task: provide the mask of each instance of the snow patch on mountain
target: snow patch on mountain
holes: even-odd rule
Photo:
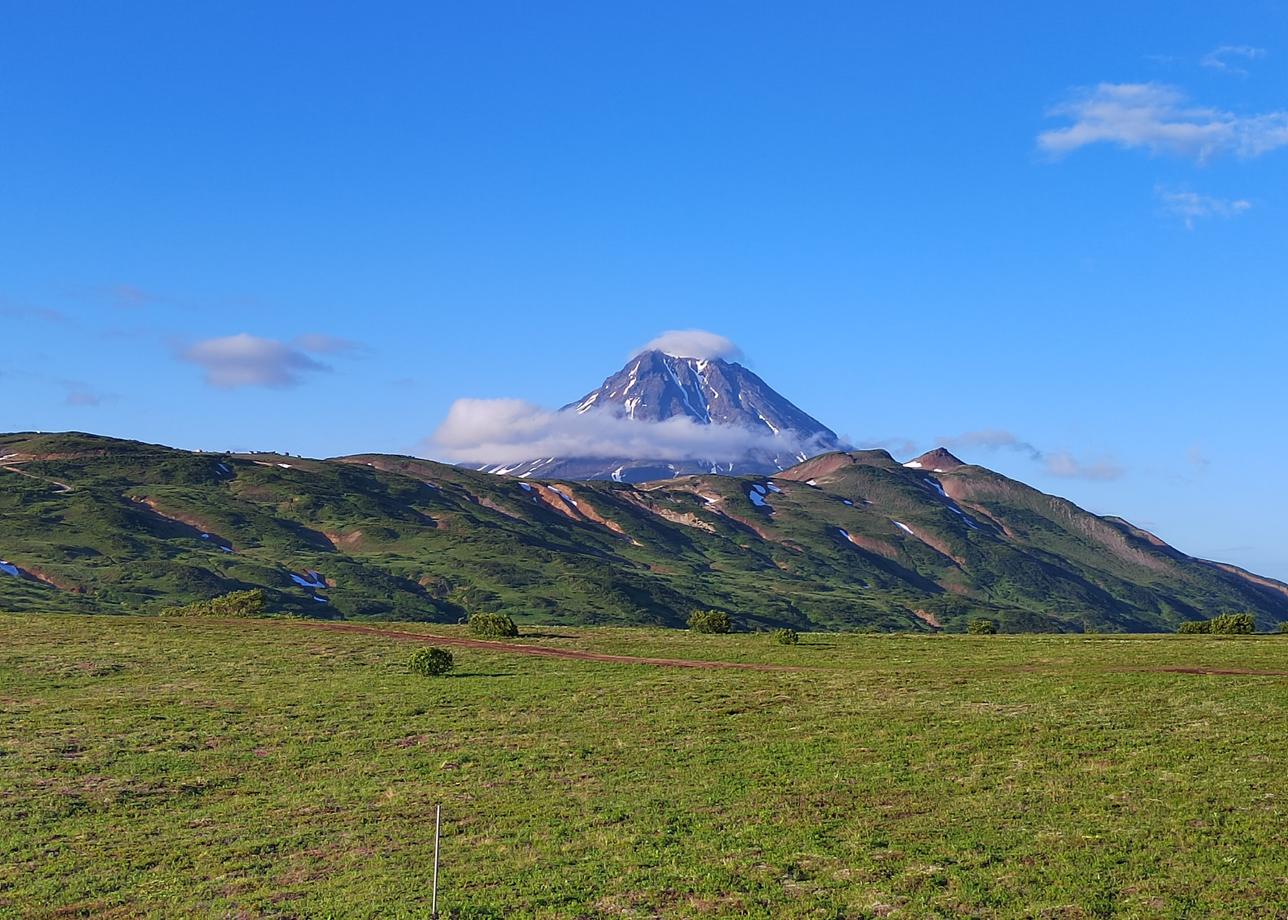
[[[290,573],[290,578],[299,586],[311,589],[318,589],[325,588],[326,585],[321,575],[315,571],[307,570],[304,575],[299,575],[295,573]]]

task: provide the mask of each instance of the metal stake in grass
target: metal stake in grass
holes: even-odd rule
[[[439,867],[440,833],[441,815],[441,805],[436,805],[435,818],[435,834],[434,857],[431,903],[431,919],[438,920],[439,915],[437,909],[437,894]]]

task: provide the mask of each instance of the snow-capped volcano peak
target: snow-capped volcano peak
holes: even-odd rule
[[[580,412],[610,409],[639,421],[662,421],[681,415],[701,424],[726,424],[766,430],[775,435],[788,431],[807,437],[821,437],[832,444],[838,442],[835,433],[799,409],[771,388],[759,377],[739,364],[719,358],[678,357],[656,349],[636,354],[621,371],[606,379],[602,385],[565,409]]]
[[[707,349],[702,356],[678,356],[659,346],[635,354],[622,369],[607,378],[599,387],[559,411],[581,415],[604,413],[646,425],[681,419],[698,426],[713,426],[713,443],[728,443],[731,430],[749,447],[735,458],[724,447],[718,459],[694,459],[691,452],[686,457],[661,456],[544,458],[517,464],[484,464],[481,469],[518,476],[539,475],[544,478],[609,479],[631,482],[697,473],[773,473],[813,456],[842,446],[834,432],[777,393],[752,371]],[[649,443],[648,428],[640,427],[641,444]]]

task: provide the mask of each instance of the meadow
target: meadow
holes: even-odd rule
[[[418,677],[407,666],[416,642],[286,620],[214,621],[26,614],[0,617],[0,917],[428,917],[435,804],[444,811],[440,906],[444,917],[1288,917],[1288,731],[1288,636],[972,636],[804,634],[798,646],[778,646],[767,635],[576,627],[527,628],[519,643],[602,653],[782,665],[793,670],[705,669],[549,658],[481,649],[454,649],[457,669],[447,678]],[[397,624],[399,631],[463,635],[455,627]]]

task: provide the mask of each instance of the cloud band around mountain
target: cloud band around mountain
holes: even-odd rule
[[[563,412],[549,410],[518,399],[459,399],[453,403],[444,421],[423,446],[425,451],[436,458],[459,463],[510,463],[549,457],[666,459],[671,460],[706,460],[714,463],[741,460],[748,452],[763,450],[778,454],[817,453],[820,447],[787,431],[780,434],[734,425],[700,424],[687,417],[675,417],[657,422],[636,420],[609,411]]]

